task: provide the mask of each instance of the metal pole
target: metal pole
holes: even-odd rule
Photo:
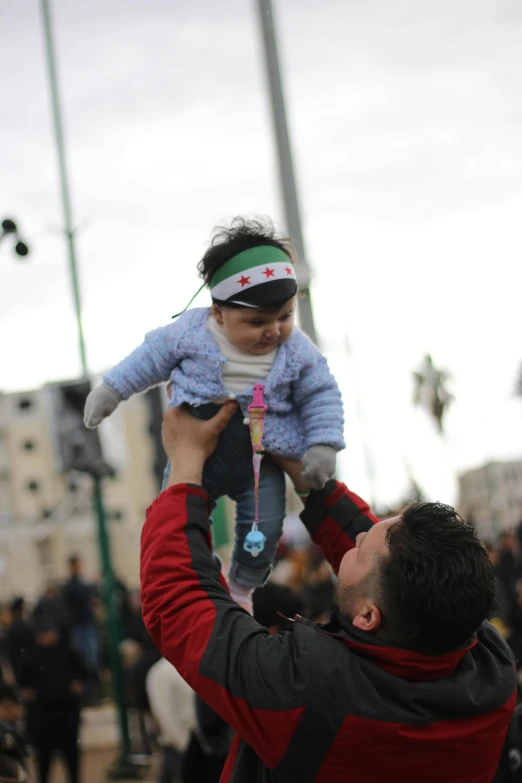
[[[51,93],[56,145],[58,155],[62,201],[70,271],[77,325],[82,374],[87,377],[87,366],[85,344],[82,321],[81,305],[75,247],[75,241],[68,182],[60,99],[55,62],[49,2],[48,0],[42,0],[42,9],[44,22],[49,79]]]
[[[272,5],[271,0],[257,0],[258,9],[262,33],[266,70],[271,102],[272,116],[278,156],[280,184],[287,228],[295,244],[299,258],[296,266],[301,295],[299,299],[300,318],[303,329],[316,344],[317,339],[310,292],[310,272],[307,260],[302,228],[289,132],[285,106]]]
[[[120,728],[120,742],[121,758],[108,774],[113,779],[129,779],[139,777],[129,759],[131,751],[127,712],[124,705],[123,690],[123,672],[119,649],[121,638],[120,625],[115,600],[115,580],[111,560],[101,479],[97,476],[93,476],[93,504],[98,526],[98,539],[103,578],[103,593],[108,625],[109,648],[115,700],[118,708]],[[82,374],[87,378],[88,372],[81,309],[81,304],[70,195],[68,181],[60,100],[55,61],[49,0],[42,0],[42,11],[44,23],[47,60],[54,121],[56,146],[58,155],[62,200],[70,270],[77,327]]]
[[[115,581],[111,563],[110,542],[107,531],[106,516],[102,493],[101,480],[98,476],[94,476],[94,501],[98,525],[98,535],[100,547],[100,555],[104,577],[103,588],[104,601],[107,612],[107,626],[110,661],[113,678],[113,686],[116,699],[119,709],[120,734],[122,743],[123,758],[130,757],[131,751],[130,736],[126,710],[123,709],[124,699],[123,673],[119,651],[121,637],[118,614],[114,599],[115,593]]]

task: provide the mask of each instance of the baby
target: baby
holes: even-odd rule
[[[113,412],[122,400],[167,380],[171,386],[171,406],[188,403],[195,417],[210,418],[231,396],[237,400],[239,409],[221,437],[216,451],[206,463],[202,484],[213,501],[225,495],[237,502],[235,543],[228,579],[231,595],[250,612],[252,591],[266,582],[282,531],[286,500],[284,472],[268,455],[304,459],[304,478],[310,487],[320,489],[336,472],[336,452],[344,448],[342,399],[336,382],[328,368],[327,361],[309,339],[294,325],[297,289],[293,259],[295,252],[289,240],[278,236],[271,225],[236,217],[230,228],[218,229],[197,268],[212,296],[212,307],[186,310],[176,321],[147,334],[145,342],[104,376],[103,383],[91,392],[85,406],[85,425],[92,429]],[[266,455],[261,464],[259,487],[259,528],[266,537],[264,550],[254,558],[244,543],[255,516],[254,479],[250,433],[244,421],[253,398],[253,386],[263,384],[266,409],[263,443]]]

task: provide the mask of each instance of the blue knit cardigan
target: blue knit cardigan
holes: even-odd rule
[[[267,452],[299,459],[303,457],[306,449],[315,444],[328,444],[339,450],[344,449],[343,428],[343,409],[340,391],[325,359],[309,339],[296,326],[288,340],[279,347],[271,370],[265,382],[265,402],[267,406],[263,443]],[[217,343],[207,327],[209,308],[195,308],[186,312],[175,321],[146,335],[145,342],[106,374],[103,380],[117,391],[124,400],[162,382],[172,381],[171,405],[178,406],[184,403],[197,406],[228,395],[223,383],[222,366],[226,360],[221,354]],[[252,400],[252,388],[235,395],[245,415]]]

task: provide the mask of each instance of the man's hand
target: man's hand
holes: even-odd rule
[[[206,421],[198,419],[189,412],[186,406],[168,409],[164,417],[162,428],[162,437],[165,450],[171,464],[170,476],[167,487],[182,483],[191,483],[201,485],[204,463],[217,447],[219,436],[229,423],[237,409],[237,404],[232,401],[222,406],[218,413],[211,419]]]

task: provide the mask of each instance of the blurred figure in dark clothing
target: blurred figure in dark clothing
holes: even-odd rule
[[[71,639],[81,652],[87,665],[91,676],[95,677],[98,667],[99,654],[98,635],[93,605],[94,594],[92,588],[82,580],[81,571],[81,561],[76,555],[69,559],[70,579],[64,584],[62,595],[71,632]]]
[[[268,632],[272,635],[279,633],[283,630],[285,623],[284,618],[292,619],[294,615],[303,613],[303,603],[300,597],[293,592],[290,588],[273,582],[268,582],[262,587],[254,591],[253,598],[253,616],[260,624],[267,628]]]
[[[497,619],[506,625],[509,621],[510,610],[512,610],[513,600],[509,600],[504,584],[499,578],[497,572],[499,561],[499,550],[486,542],[485,546],[488,553],[489,560],[495,572],[495,584],[496,594],[495,603],[490,614],[489,620]]]
[[[4,683],[0,683],[0,783],[20,783],[28,780],[26,768],[27,756],[26,742],[20,729],[20,724],[23,712],[19,698],[14,688]]]
[[[43,617],[53,619],[64,637],[69,641],[69,633],[67,611],[59,586],[53,582],[48,583],[42,596],[34,607],[32,616],[34,621],[41,619]]]
[[[305,579],[301,594],[304,605],[304,616],[309,620],[320,623],[329,621],[332,613],[336,610],[334,584],[331,570],[321,553],[313,558],[305,575]]]
[[[35,625],[35,646],[31,655],[25,658],[20,673],[20,683],[24,700],[27,706],[27,729],[29,741],[36,751],[39,779],[39,783],[48,783],[50,764],[55,751],[60,754],[66,766],[69,783],[79,783],[79,751],[78,740],[80,721],[80,700],[87,677],[87,670],[81,654],[60,638],[59,630],[53,618],[40,618]]]
[[[182,765],[182,783],[218,783],[229,751],[233,733],[229,726],[199,696],[195,695],[197,728],[192,734]]]
[[[500,535],[498,541],[498,556],[495,568],[496,577],[503,593],[509,603],[509,611],[512,612],[516,609],[516,583],[522,576],[522,566],[519,560],[516,548],[516,536],[511,532],[505,532]]]
[[[19,672],[25,656],[30,653],[34,645],[34,639],[33,632],[30,625],[25,621],[25,603],[24,598],[20,597],[13,600],[10,606],[11,623],[6,633],[5,640],[5,646],[8,660],[16,682],[19,682]]]

